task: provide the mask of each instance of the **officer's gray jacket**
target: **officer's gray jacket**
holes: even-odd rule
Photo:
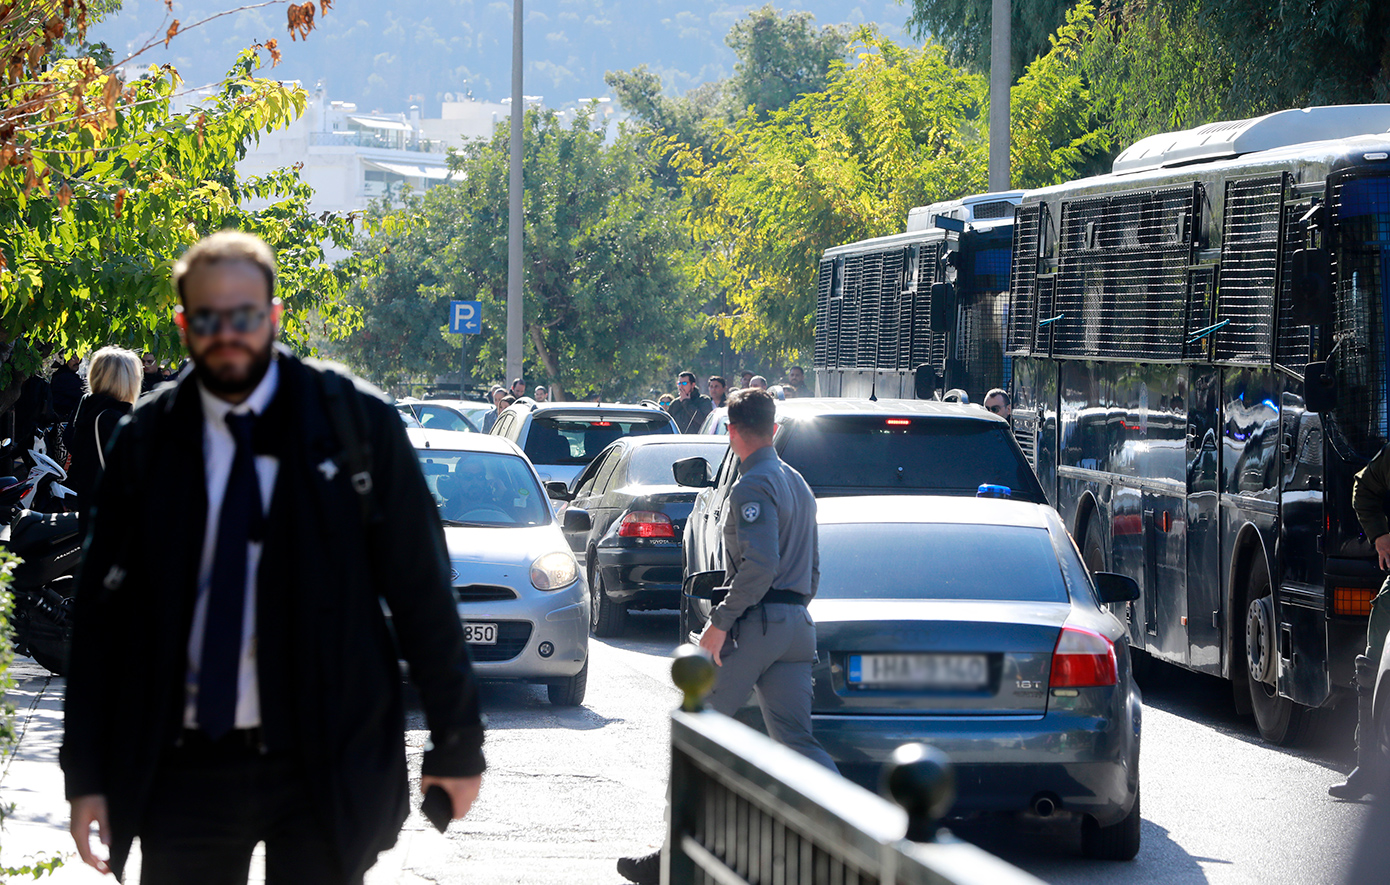
[[[788,590],[805,595],[808,600],[816,594],[819,576],[819,561],[815,498],[802,476],[778,457],[771,445],[752,453],[741,465],[741,475],[732,488],[724,517],[723,532],[727,596],[712,611],[710,621],[718,629],[728,631],[749,607],[758,604],[769,589]]]
[[[1351,502],[1368,540],[1373,542],[1377,538],[1390,532],[1390,522],[1387,518],[1387,492],[1390,488],[1390,446],[1386,446],[1365,468],[1356,474]]]

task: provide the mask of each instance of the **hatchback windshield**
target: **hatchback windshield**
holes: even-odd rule
[[[962,419],[854,416],[850,417],[823,417],[797,423],[780,454],[783,460],[799,471],[817,494],[834,489],[863,491],[892,490],[975,493],[981,484],[1002,485],[1014,489],[1015,497],[1041,501],[1041,489],[1027,464],[1019,455],[1004,424]]]
[[[675,485],[672,466],[675,461],[697,456],[706,459],[712,474],[723,458],[727,446],[721,443],[711,445],[671,443],[640,446],[632,453],[628,468],[628,483],[642,485]]]
[[[551,522],[551,511],[528,465],[515,455],[419,449],[417,453],[427,483],[446,525],[491,526],[534,526]]]
[[[936,599],[1065,602],[1069,599],[1049,533],[1045,529],[1008,526],[921,523],[855,524],[829,524],[819,528],[820,576],[817,598]]]
[[[655,416],[647,417],[602,416],[594,415],[549,415],[534,417],[526,438],[524,450],[533,463],[553,465],[586,465],[612,442],[630,435],[673,432],[669,418]]]

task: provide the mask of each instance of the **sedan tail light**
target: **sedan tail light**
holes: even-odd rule
[[[1116,685],[1118,680],[1116,655],[1113,643],[1098,632],[1073,626],[1063,626],[1053,653],[1050,677],[1050,688],[1072,688]]]
[[[618,533],[619,537],[659,538],[673,539],[676,537],[673,524],[667,515],[659,512],[645,511],[634,511],[625,515],[620,524]]]

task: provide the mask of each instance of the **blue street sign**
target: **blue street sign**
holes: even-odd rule
[[[481,303],[477,301],[450,301],[449,332],[455,334],[478,334],[481,330]]]

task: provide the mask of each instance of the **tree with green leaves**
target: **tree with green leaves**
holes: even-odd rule
[[[526,373],[529,381],[547,383],[557,395],[600,392],[606,397],[645,391],[653,378],[670,374],[673,363],[695,351],[702,337],[689,266],[688,237],[681,225],[678,204],[655,180],[650,156],[632,133],[605,143],[605,131],[582,114],[567,125],[556,112],[531,110],[525,115],[525,299]],[[481,381],[499,378],[504,359],[507,276],[508,135],[501,129],[492,140],[474,142],[450,159],[456,182],[406,197],[380,232],[362,244],[362,255],[380,261],[380,271],[352,291],[352,302],[364,319],[362,327],[329,350],[383,384],[418,374],[442,374],[459,370],[459,341],[444,328],[449,300],[480,300],[484,308],[484,331],[470,342],[470,373]]]
[[[813,335],[815,273],[820,254],[830,246],[902,230],[909,208],[985,190],[987,177],[987,91],[985,78],[951,64],[944,46],[902,47],[867,29],[858,33],[857,64],[836,63],[823,90],[805,95],[763,121],[748,115],[727,130],[711,162],[689,146],[672,143],[673,157],[691,201],[690,222],[703,251],[700,281],[727,294],[728,310],[715,319],[740,348],[756,347],[787,355],[807,347]],[[1065,25],[1048,53],[1034,63],[1014,90],[1012,147],[1015,187],[1047,184],[1070,178],[1107,147],[1076,66],[1091,19],[1084,9]]]
[[[988,73],[991,57],[992,0],[899,0],[909,5],[911,10],[907,23],[909,31],[918,38],[939,43],[947,48],[951,60],[977,73]],[[1072,0],[1010,0],[1011,18],[1011,80],[1021,76],[1030,62],[1048,53],[1050,46],[1049,39],[1065,22]]]

